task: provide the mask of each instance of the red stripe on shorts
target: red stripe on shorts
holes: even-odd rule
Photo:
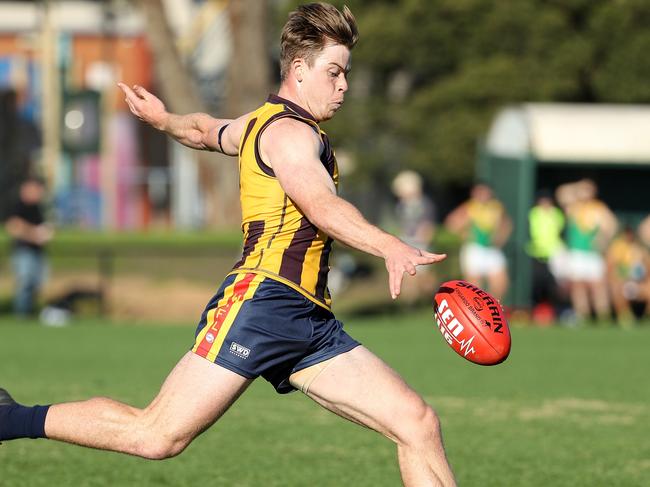
[[[215,311],[213,320],[208,331],[197,348],[196,353],[202,357],[206,357],[212,348],[212,344],[216,339],[222,326],[232,307],[238,301],[243,301],[244,297],[250,286],[250,283],[257,274],[251,273],[247,273],[243,279],[234,285],[233,293],[225,304],[217,308]]]

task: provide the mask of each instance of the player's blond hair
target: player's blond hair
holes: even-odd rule
[[[282,80],[286,79],[292,61],[297,58],[304,58],[309,66],[313,65],[314,59],[323,48],[329,43],[343,45],[351,50],[357,42],[359,36],[356,21],[350,9],[344,5],[342,12],[331,4],[318,2],[302,5],[290,13],[287,22],[283,28],[281,38],[281,52],[280,59]]]

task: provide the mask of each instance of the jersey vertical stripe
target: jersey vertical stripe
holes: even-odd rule
[[[300,221],[299,229],[294,232],[292,240],[289,246],[283,254],[279,274],[294,282],[302,282],[303,266],[306,255],[309,248],[317,235],[318,229],[304,216]]]
[[[240,190],[242,213],[242,230],[244,234],[244,249],[242,257],[233,269],[232,273],[251,273],[260,274],[287,284],[318,304],[328,309],[331,301],[327,287],[331,239],[314,225],[284,192],[272,169],[264,163],[260,154],[260,137],[268,126],[278,120],[288,117],[309,125],[319,136],[322,142],[321,162],[337,187],[338,183],[338,170],[335,157],[327,137],[310,114],[296,104],[271,94],[266,104],[251,114],[246,130],[242,137],[239,150]]]
[[[235,264],[235,268],[241,266],[248,256],[252,253],[260,238],[264,232],[265,222],[260,220],[256,220],[248,223],[246,226],[244,242],[245,242],[242,257],[239,262]]]

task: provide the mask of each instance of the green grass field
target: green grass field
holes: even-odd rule
[[[481,367],[465,362],[444,345],[427,314],[367,320],[348,320],[347,329],[401,373],[440,413],[448,455],[461,486],[650,486],[650,327],[624,331],[612,328],[584,329],[513,329],[513,352],[506,363],[496,367]],[[222,419],[178,457],[161,463],[40,440],[13,441],[0,445],[0,483],[1,487],[75,486],[400,486],[393,444],[378,435],[329,414],[298,393],[279,397],[265,381],[259,379]],[[88,322],[61,329],[50,329],[31,324],[18,324],[0,320],[0,383],[23,403],[57,402],[104,394],[142,407],[154,395],[167,372],[192,343],[192,327],[122,326]]]

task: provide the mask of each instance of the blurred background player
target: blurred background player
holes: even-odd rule
[[[622,325],[630,325],[634,320],[633,305],[640,303],[639,315],[646,315],[648,311],[648,302],[650,298],[650,253],[638,240],[632,227],[626,226],[624,230],[612,243],[606,252],[607,277],[613,305],[618,323]]]
[[[579,320],[587,319],[593,310],[599,320],[609,319],[610,306],[605,273],[604,250],[616,231],[617,221],[614,215],[605,203],[596,198],[597,194],[596,184],[591,179],[585,179],[574,184],[569,192],[572,196],[566,207],[567,223],[568,273],[570,288],[570,295],[572,306]]]
[[[565,226],[565,218],[563,212],[555,205],[550,192],[542,189],[538,194],[535,205],[529,212],[528,218],[530,239],[526,250],[532,259],[533,269],[532,295],[533,301],[533,318],[537,321],[536,317],[550,322],[555,318],[561,299],[560,287],[557,280],[562,278],[562,264],[565,247],[562,238],[562,233]]]
[[[54,234],[53,227],[46,222],[42,206],[45,193],[44,183],[39,178],[29,177],[20,186],[18,200],[5,225],[7,232],[12,238],[11,258],[15,281],[14,311],[17,316],[26,316],[34,312],[35,302],[45,279],[47,266],[45,249],[45,245],[50,241]]]
[[[491,188],[486,183],[476,183],[471,190],[470,198],[455,209],[448,215],[445,221],[445,226],[451,231],[460,235],[464,241],[460,253],[460,261],[461,271],[465,279],[479,286],[485,286],[498,299],[502,299],[507,291],[508,285],[507,265],[505,257],[501,248],[509,237],[512,230],[512,223],[501,202],[495,197]]]
[[[406,170],[399,173],[392,182],[392,190],[398,200],[395,210],[399,228],[399,237],[406,243],[417,248],[431,250],[431,245],[435,232],[435,208],[433,202],[423,191],[423,183],[422,178],[417,172]],[[407,279],[403,284],[401,298],[405,304],[412,305],[422,298],[430,299],[434,292],[435,279],[432,267],[422,267],[413,279]]]

